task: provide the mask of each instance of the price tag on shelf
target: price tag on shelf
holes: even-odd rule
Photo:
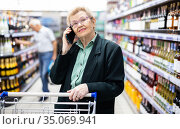
[[[10,37],[10,34],[8,33],[3,36],[7,38]]]
[[[148,35],[146,34],[142,35],[146,38],[148,38]]]
[[[163,36],[159,35],[158,34],[157,39],[159,39],[163,40]]]
[[[180,87],[180,80],[172,76],[170,77],[170,81],[174,83],[175,84]]]
[[[178,41],[178,36],[177,35],[173,35],[173,41]]]
[[[166,36],[166,40],[168,40],[172,41],[173,40],[173,36],[168,36],[170,35]]]
[[[178,37],[177,41],[180,42],[180,36],[178,34],[177,39]]]
[[[17,74],[16,77],[18,78],[22,75],[19,74]]]
[[[9,79],[11,80],[15,79],[15,76],[10,76]]]
[[[164,77],[164,73],[159,69],[157,69],[157,73],[162,76]]]
[[[149,36],[150,38],[155,39],[155,34],[154,36],[153,34]]]

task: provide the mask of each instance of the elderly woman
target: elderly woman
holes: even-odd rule
[[[69,98],[58,98],[58,102],[66,101],[81,101],[85,100],[84,96],[88,93],[97,92],[97,97],[96,114],[114,114],[114,109],[115,97],[122,93],[124,86],[124,73],[123,58],[121,48],[116,44],[108,40],[101,38],[95,31],[96,19],[88,9],[83,7],[77,7],[70,12],[67,17],[67,24],[72,27],[73,30],[78,38],[78,41],[72,44],[68,43],[66,38],[66,34],[68,34],[72,31],[69,27],[64,31],[63,36],[63,45],[62,50],[58,56],[52,68],[50,73],[50,77],[53,83],[58,84],[62,84],[61,87],[60,92],[66,92],[70,93]],[[55,109],[64,108],[72,108],[70,107],[64,107],[59,105],[55,105]]]

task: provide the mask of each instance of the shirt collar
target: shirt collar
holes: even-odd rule
[[[90,41],[86,47],[87,48],[92,46],[97,36],[97,32],[96,34],[92,40]],[[82,49],[84,49],[81,41],[79,39],[76,44]]]

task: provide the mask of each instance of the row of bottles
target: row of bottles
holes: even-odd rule
[[[12,47],[12,43],[10,39],[11,38],[0,38],[0,56],[6,55],[10,55],[14,52]]]
[[[125,83],[125,90],[128,95],[134,104],[136,105],[137,111],[145,113],[144,112],[144,111],[141,110],[145,109],[145,112],[148,113],[153,114],[157,114],[158,112],[150,103],[146,98],[141,95],[141,94],[129,80],[126,80]]]
[[[23,31],[27,31],[29,28],[28,24],[29,18],[29,17],[22,16],[20,13],[21,12],[11,11],[0,11],[0,34],[3,35],[9,33],[9,29],[10,30],[13,32]]]
[[[19,56],[16,57],[12,57],[0,58],[0,77],[10,76],[12,75],[16,75],[20,71],[26,68],[31,65],[37,60],[38,56],[38,53],[37,55],[36,50],[32,50],[27,53],[24,53]]]
[[[154,97],[157,102],[166,112],[173,114],[180,114],[180,87],[177,86],[172,83],[168,80],[160,76],[157,77],[158,81],[157,79],[157,84],[158,85],[154,86]]]
[[[12,39],[10,38],[0,37],[0,56],[3,56],[10,55],[15,52],[22,50],[28,47],[29,47],[29,45],[17,44],[15,43],[14,38]],[[21,37],[18,39],[26,41],[30,40],[30,37]]]
[[[12,80],[7,79],[5,80],[1,80],[0,85],[0,92],[5,91],[19,92],[20,88],[19,89],[20,84],[19,86],[19,82],[18,78],[14,78],[16,79],[10,79]]]
[[[122,48],[130,52],[135,54],[140,57],[155,65],[165,71],[173,75],[178,78],[180,78],[180,43],[176,42],[167,41],[161,40],[152,39],[137,37],[130,36],[126,36],[118,35],[114,34],[112,37],[112,40],[119,44]]]
[[[17,74],[19,71],[17,66],[18,66],[17,62],[17,58],[15,57],[11,57],[7,58],[0,58],[0,77],[7,76],[9,76]]]
[[[180,98],[180,87],[177,86],[168,80],[164,78],[156,73],[150,70],[146,67],[138,63],[132,59],[128,57],[126,63],[130,65],[136,72],[141,73],[141,77],[140,79],[147,85],[142,84],[143,85],[143,89],[151,96],[154,97],[155,101],[167,112],[173,114],[171,113],[179,114]],[[134,76],[135,75],[134,71],[131,70]],[[138,82],[140,80],[136,78]],[[141,82],[139,83],[140,85],[141,83]]]
[[[107,4],[108,8],[108,15],[116,15],[117,12],[117,14],[127,11],[129,9],[134,7],[140,5],[149,1],[152,1],[150,0],[119,0],[117,4],[118,5],[114,5],[115,1],[111,2],[113,3],[110,2]]]
[[[159,114],[159,113],[147,99],[143,96],[142,95],[142,99],[141,104],[144,109],[145,109],[146,113],[153,114]],[[144,112],[143,111],[143,113],[144,113]]]
[[[137,110],[140,111],[140,106],[142,99],[142,95],[141,94],[133,85],[129,80],[126,80],[125,83],[125,90],[128,95],[132,101],[136,106]]]
[[[112,21],[107,24],[107,29],[109,30],[113,29],[118,30],[154,30],[163,29],[176,30],[180,30],[180,2],[175,2],[173,3],[169,3],[169,4],[145,10],[144,11],[129,15],[124,18],[117,19]]]
[[[23,88],[25,84],[27,84],[32,80],[30,79],[34,78],[37,73],[39,68],[38,67],[34,67],[34,68],[28,71],[23,75],[17,78],[18,77],[11,79],[2,79],[0,82],[0,93],[4,91],[6,91],[19,92],[21,88]]]

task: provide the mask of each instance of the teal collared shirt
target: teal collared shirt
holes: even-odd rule
[[[86,47],[87,48],[83,48],[83,46],[80,40],[78,40],[76,44],[80,47],[80,49],[78,53],[74,67],[72,72],[71,79],[71,87],[72,85],[71,89],[72,89],[78,85],[81,84],[82,78],[86,64],[89,56],[94,44],[94,42],[97,36],[97,33],[94,38],[90,41]]]

